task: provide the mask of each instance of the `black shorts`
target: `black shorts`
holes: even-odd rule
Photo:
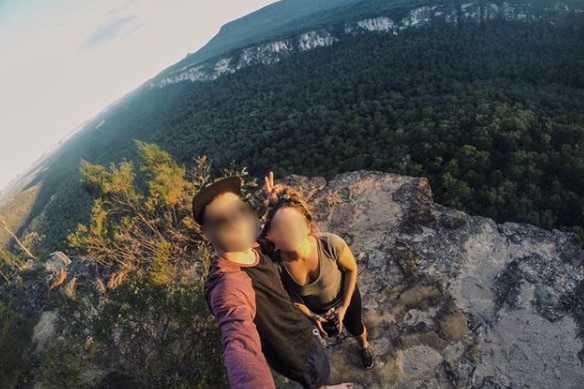
[[[330,366],[328,358],[324,351],[324,350],[320,341],[320,336],[318,330],[314,328],[311,347],[307,355],[306,364],[303,376],[295,380],[303,386],[303,388],[310,389],[315,389],[320,387],[326,385],[330,374]]]

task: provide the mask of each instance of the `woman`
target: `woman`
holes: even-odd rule
[[[336,234],[318,232],[313,216],[301,195],[290,187],[273,185],[273,174],[266,178],[266,189],[269,194],[269,207],[262,233],[265,238],[274,245],[273,258],[280,268],[280,272],[284,286],[296,306],[313,321],[323,336],[334,336],[344,327],[359,342],[362,365],[366,370],[373,367],[374,359],[368,344],[367,330],[362,321],[362,308],[361,297],[357,284],[357,267],[353,254],[344,240]]]

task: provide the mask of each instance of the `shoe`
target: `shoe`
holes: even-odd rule
[[[374,357],[369,347],[368,346],[364,348],[360,348],[360,354],[362,365],[365,370],[368,370],[372,368],[374,364]]]

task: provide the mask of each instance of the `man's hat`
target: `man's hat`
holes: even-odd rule
[[[239,196],[242,185],[242,179],[236,175],[218,180],[202,188],[194,197],[192,203],[193,215],[196,222],[200,225],[203,223],[203,212],[205,208],[217,195],[228,192],[234,193]]]

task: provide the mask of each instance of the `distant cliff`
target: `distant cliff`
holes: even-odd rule
[[[213,80],[225,74],[233,73],[243,68],[259,64],[268,65],[278,62],[283,58],[294,53],[309,51],[319,47],[329,46],[346,37],[368,31],[388,33],[396,35],[408,29],[444,23],[454,25],[469,23],[483,23],[492,21],[539,22],[557,23],[562,21],[565,16],[584,13],[584,9],[577,8],[562,3],[546,6],[540,6],[525,2],[515,3],[511,2],[495,3],[470,2],[461,4],[451,2],[437,5],[429,5],[413,8],[400,17],[380,16],[356,20],[331,27],[307,31],[285,38],[268,41],[239,49],[213,59],[175,69],[151,80],[144,85],[150,88],[163,87],[169,84],[186,81],[204,81]]]
[[[433,202],[431,189],[426,179],[378,172],[358,171],[339,175],[328,183],[324,178],[288,177],[285,181],[304,192],[314,210],[321,230],[336,232],[347,240],[359,263],[359,283],[364,299],[364,318],[370,330],[372,348],[377,356],[377,365],[367,372],[359,369],[354,340],[344,335],[327,342],[327,352],[332,362],[331,383],[353,381],[357,388],[462,388],[579,388],[584,380],[584,249],[575,234],[544,230],[527,224],[508,223],[498,224],[491,219],[468,215]],[[88,262],[78,258],[72,261],[56,253],[40,272],[23,274],[22,290],[26,290],[32,303],[42,310],[34,330],[35,343],[43,345],[52,337],[64,336],[55,325],[60,315],[58,305],[42,305],[43,298],[54,274],[65,274],[56,290],[73,298],[81,308],[95,282],[100,283],[100,276]],[[93,382],[112,380],[123,366],[113,357],[85,375]],[[76,328],[91,342],[94,335],[91,328]],[[278,378],[281,388],[297,387]],[[87,306],[98,316],[100,306]],[[153,349],[145,343],[144,350]]]

